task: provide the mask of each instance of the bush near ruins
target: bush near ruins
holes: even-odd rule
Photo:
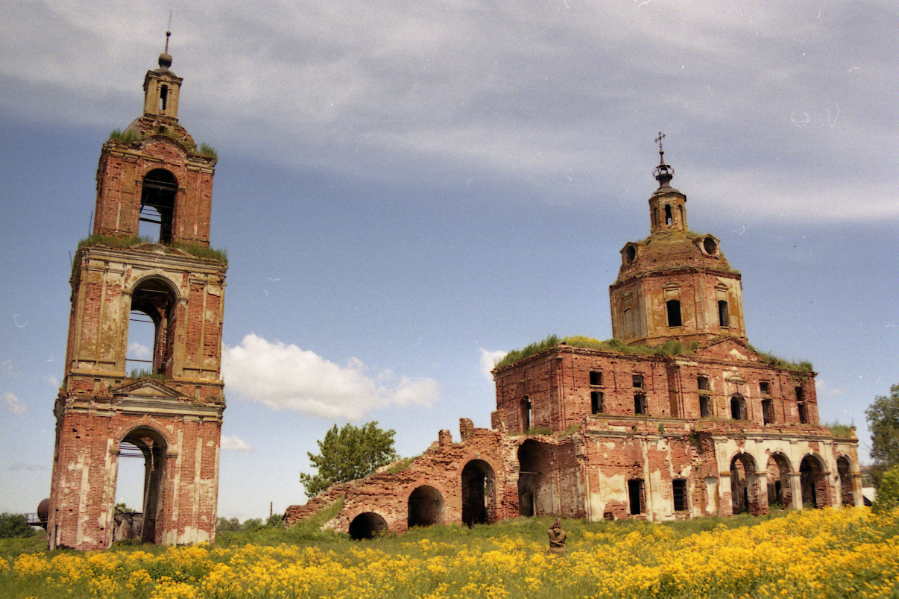
[[[876,486],[880,487],[880,481],[886,470],[899,463],[899,384],[890,386],[890,396],[878,396],[865,412],[871,436],[871,457],[873,461],[870,472]]]
[[[359,427],[349,424],[339,428],[335,425],[329,429],[322,440],[317,441],[320,454],[307,453],[312,466],[318,471],[315,475],[301,473],[299,479],[309,497],[316,495],[332,484],[362,478],[373,472],[378,468],[395,461],[398,457],[394,449],[394,431],[380,429],[374,421]]]
[[[0,513],[0,538],[29,537],[35,535],[35,529],[28,525],[26,517],[22,514]]]

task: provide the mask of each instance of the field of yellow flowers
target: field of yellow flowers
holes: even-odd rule
[[[55,598],[74,597],[164,599],[308,598],[358,599],[453,598],[584,598],[672,597],[797,598],[809,597],[852,598],[899,597],[899,510],[877,516],[864,507],[801,511],[764,519],[740,518],[653,525],[635,522],[562,522],[569,532],[568,553],[560,556],[545,553],[547,519],[522,519],[472,529],[437,527],[355,543],[340,535],[320,532],[305,534],[282,530],[245,535],[226,535],[214,546],[172,547],[124,546],[101,552],[22,552],[22,546],[0,545],[0,598]]]

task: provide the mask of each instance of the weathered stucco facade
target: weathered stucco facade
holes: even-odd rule
[[[145,465],[144,490],[138,536],[148,542],[179,544],[213,540],[215,533],[220,432],[224,402],[220,360],[226,264],[208,249],[215,157],[198,153],[196,144],[176,118],[182,80],[169,70],[172,57],[162,54],[158,68],[147,72],[144,84],[144,113],[121,134],[112,136],[102,147],[97,174],[97,196],[92,236],[78,247],[73,266],[71,308],[64,380],[55,403],[56,433],[48,525],[49,546],[94,549],[108,547],[116,537],[115,505],[118,464],[123,456],[143,458]],[[154,327],[153,347],[145,368],[133,369],[135,360],[128,357],[130,324],[137,318]],[[141,220],[158,225],[159,240],[138,240]]]
[[[718,237],[687,230],[686,195],[670,186],[672,172],[662,155],[656,175],[659,186],[649,199],[650,236],[623,246],[618,279],[609,287],[613,329],[619,344],[575,340],[552,345],[495,369],[496,403],[490,430],[474,428],[467,418],[460,421],[460,442],[453,442],[448,431],[440,431],[437,442],[397,473],[388,468],[363,479],[333,486],[303,506],[289,507],[284,520],[290,525],[342,499],[342,508],[327,525],[361,539],[386,530],[401,532],[414,525],[490,522],[511,517],[549,514],[595,520],[627,518],[662,520],[747,512],[764,515],[772,504],[791,509],[862,504],[856,438],[835,438],[829,429],[820,426],[813,370],[809,366],[780,362],[755,351],[748,343],[743,313],[741,276],[724,258]]]

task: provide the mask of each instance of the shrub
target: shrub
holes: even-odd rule
[[[218,158],[217,152],[214,147],[206,143],[201,143],[196,151],[197,154],[217,160]]]
[[[139,131],[130,128],[123,130],[115,129],[109,134],[109,139],[118,143],[129,144],[140,141],[143,137]]]
[[[846,439],[850,439],[855,438],[855,427],[837,422],[832,422],[824,425],[825,428],[829,429],[831,433],[835,438]]]
[[[891,511],[899,506],[899,465],[895,465],[885,472],[882,476],[875,501],[872,507],[873,511],[880,513],[885,513]]]
[[[0,513],[0,538],[30,537],[34,535],[35,531],[32,527],[28,525],[26,517],[21,514],[4,513]]]

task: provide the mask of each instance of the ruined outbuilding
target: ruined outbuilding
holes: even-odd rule
[[[122,538],[173,545],[214,540],[218,486],[220,431],[225,404],[220,369],[221,341],[226,265],[222,256],[209,248],[212,188],[216,159],[210,148],[199,147],[177,118],[182,80],[171,71],[172,56],[162,53],[157,67],[144,76],[144,113],[121,132],[115,131],[102,147],[97,174],[97,193],[92,235],[78,244],[71,275],[71,307],[64,379],[55,403],[56,435],[48,519],[49,548],[101,549]],[[144,460],[143,503],[127,513],[114,509],[120,459]],[[153,330],[147,355],[132,355],[135,320]]]
[[[440,430],[437,441],[405,467],[388,467],[363,479],[332,486],[305,505],[288,507],[284,520],[290,525],[340,500],[341,509],[326,526],[358,538],[432,524],[477,524],[520,516],[553,515],[573,518],[670,520],[741,513],[766,514],[772,505],[790,509],[863,504],[855,438],[838,437],[820,424],[814,373],[809,364],[793,364],[756,351],[748,344],[743,310],[741,274],[729,265],[715,235],[694,233],[687,228],[687,196],[670,185],[674,174],[660,146],[660,163],[654,175],[659,185],[649,198],[650,234],[645,239],[624,244],[618,278],[609,286],[614,342],[601,342],[587,338],[551,339],[504,361],[493,371],[497,400],[489,429],[475,428],[470,420],[461,418],[459,441]]]

